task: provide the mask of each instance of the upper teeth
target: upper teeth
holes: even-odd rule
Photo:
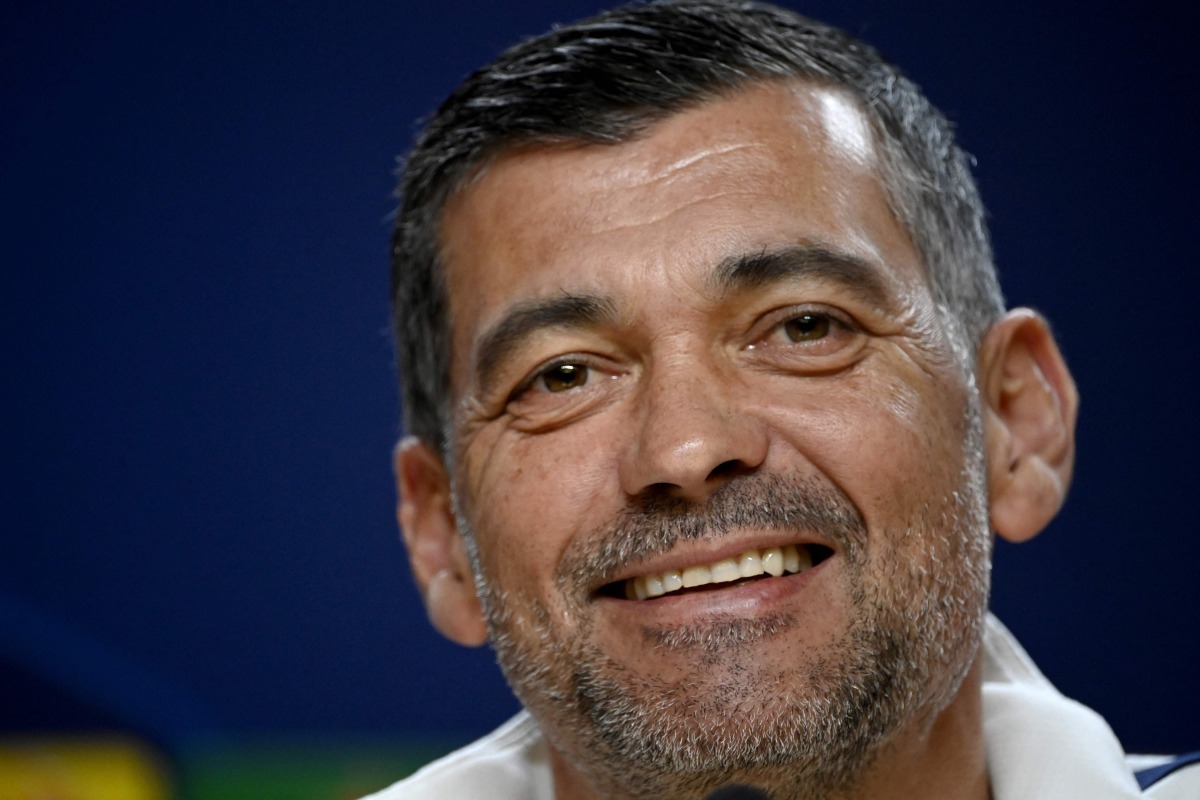
[[[787,573],[796,573],[812,568],[812,559],[807,547],[788,545],[783,547],[747,550],[736,558],[730,558],[706,565],[691,566],[681,570],[671,570],[639,576],[625,582],[626,597],[631,600],[643,600],[656,597],[686,588],[734,581],[766,574],[777,577]]]

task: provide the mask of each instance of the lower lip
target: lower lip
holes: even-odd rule
[[[806,599],[800,596],[816,594],[833,568],[836,555],[805,571],[778,577],[771,577],[744,584],[730,582],[726,588],[715,588],[684,593],[674,593],[642,601],[620,599],[602,596],[595,598],[595,602],[607,613],[618,615],[634,615],[640,623],[660,623],[706,616],[731,616],[748,617],[769,612],[777,612]]]

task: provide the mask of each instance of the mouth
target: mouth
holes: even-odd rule
[[[804,572],[818,565],[833,554],[831,548],[817,544],[790,544],[780,547],[754,548],[746,550],[737,557],[660,572],[648,573],[610,583],[599,589],[599,595],[642,602],[664,596],[746,584],[756,581]]]

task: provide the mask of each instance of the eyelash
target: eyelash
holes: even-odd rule
[[[591,372],[595,367],[588,358],[576,355],[566,355],[555,359],[533,371],[526,379],[519,384],[509,397],[509,402],[516,400],[536,388],[539,381],[543,381],[552,371],[565,367],[578,367],[585,371],[585,384],[592,379]],[[570,391],[571,387],[563,391]]]
[[[790,338],[785,330],[787,325],[807,317],[818,320],[826,326],[826,330],[818,337],[808,340],[791,340],[794,345],[804,346],[806,342],[814,344],[821,342],[838,333],[857,333],[860,329],[846,315],[825,307],[807,306],[801,306],[784,309],[768,317],[763,334],[755,338],[749,349],[755,349],[758,345],[766,343],[777,331]]]

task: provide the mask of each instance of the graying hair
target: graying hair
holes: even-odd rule
[[[873,126],[881,158],[881,178],[892,208],[922,256],[934,294],[966,371],[973,370],[974,351],[984,331],[1003,311],[983,209],[966,154],[955,144],[952,126],[915,85],[870,47],[840,30],[768,4],[735,0],[663,0],[627,5],[520,43],[468,77],[432,115],[407,159],[402,174],[392,253],[393,320],[406,430],[448,455],[450,341],[447,296],[439,249],[439,227],[445,202],[488,160],[519,145],[568,142],[615,144],[635,139],[662,118],[755,83],[800,79],[843,87],[858,100]]]

